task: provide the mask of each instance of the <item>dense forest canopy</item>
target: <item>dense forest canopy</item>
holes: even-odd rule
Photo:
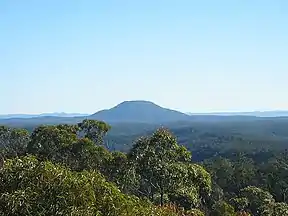
[[[165,125],[138,123],[126,123],[110,125],[102,121],[86,119],[76,124],[43,125],[28,129],[30,130],[0,126],[0,142],[2,159],[0,174],[1,178],[0,187],[1,192],[0,203],[0,215],[168,215],[225,215],[269,215],[273,216],[288,215],[288,152],[285,151],[288,134],[284,127],[288,123],[280,119],[243,122],[189,122],[170,123]]]

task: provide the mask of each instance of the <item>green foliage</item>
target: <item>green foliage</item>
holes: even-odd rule
[[[247,200],[246,203],[248,203],[247,209],[255,216],[260,215],[258,216],[267,215],[271,215],[273,211],[273,206],[275,202],[275,201],[272,195],[268,192],[254,186],[250,186],[241,190],[240,195],[242,199],[242,203],[244,203],[244,202],[243,198]]]
[[[78,125],[82,133],[84,133],[85,138],[87,138],[91,140],[96,144],[99,145],[103,145],[103,138],[111,128],[109,125],[102,121],[92,120],[86,119],[82,121],[84,122],[79,123]]]
[[[273,211],[274,211],[273,214],[273,216],[281,216],[288,215],[288,205],[287,203],[283,203],[283,202],[281,203],[275,203]]]
[[[85,170],[89,170],[96,169],[104,172],[106,168],[106,164],[110,161],[112,157],[110,153],[105,148],[101,146],[95,145],[93,141],[87,138],[78,138],[77,134],[79,129],[78,126],[70,125],[58,125],[56,126],[41,126],[35,129],[32,134],[30,143],[28,145],[28,153],[36,156],[41,159],[49,160],[53,162],[64,164],[74,170],[80,171]]]
[[[240,197],[242,198],[235,197],[237,198],[232,198],[231,201],[238,211],[246,211],[244,210],[248,209],[249,201],[247,197]]]
[[[57,158],[61,157],[62,155],[62,149],[69,146],[73,143],[77,141],[77,135],[75,130],[74,132],[73,126],[63,125],[59,125],[57,126],[41,126],[35,129],[32,134],[30,143],[28,145],[28,153],[36,155],[40,158],[44,159],[57,160]]]
[[[86,138],[76,140],[72,145],[68,146],[60,151],[62,152],[62,156],[66,156],[62,162],[63,163],[69,166],[71,169],[79,171],[86,170],[95,170],[95,169],[100,171],[105,174],[107,164],[109,163],[112,158],[112,157],[111,153],[107,151],[104,147],[95,145],[92,141]]]
[[[121,146],[126,149],[132,146],[131,150],[126,154],[122,152],[109,152],[104,146],[104,137],[110,128],[106,123],[92,120],[85,120],[77,125],[69,125],[41,126],[35,129],[31,135],[26,130],[0,127],[0,153],[7,159],[4,168],[0,172],[1,191],[0,202],[0,215],[108,215],[165,215],[169,216],[198,215],[231,215],[244,216],[251,215],[255,216],[260,215],[278,216],[287,215],[288,171],[288,152],[279,153],[279,143],[275,141],[279,134],[272,139],[261,138],[261,142],[254,137],[248,136],[249,130],[254,130],[251,125],[244,135],[239,133],[245,129],[233,123],[226,123],[220,126],[195,123],[195,127],[180,124],[172,130],[177,138],[166,129],[160,128],[150,135],[138,139],[133,146],[131,140],[138,136],[133,130],[142,130],[143,126],[139,128],[130,127],[132,135],[125,134],[127,125],[121,124],[112,132],[118,136],[111,136],[115,142],[116,147]],[[177,140],[193,150],[193,160],[201,160],[207,158],[201,166],[191,162],[191,154],[185,147],[178,144]],[[264,124],[265,132],[268,133],[268,125]],[[21,157],[28,154],[36,157]],[[40,191],[45,191],[44,195],[40,195]],[[151,202],[160,206],[152,206]],[[150,134],[147,128],[144,132]],[[281,135],[286,135],[282,129]],[[104,194],[106,198],[98,197]]]
[[[109,180],[115,183],[119,188],[122,191],[128,194],[136,194],[136,192],[139,186],[138,183],[138,176],[137,176],[135,168],[129,160],[128,161],[127,155],[121,152],[112,152],[111,157],[112,155],[112,159],[107,163],[105,174]]]
[[[287,152],[285,152],[270,159],[269,159],[267,163],[262,165],[261,166],[259,170],[264,178],[265,176],[264,181],[265,188],[271,192],[278,201],[280,201],[287,202],[288,190],[288,157]]]
[[[190,164],[176,163],[172,165],[169,171],[172,184],[170,188],[171,190],[169,194],[170,200],[175,203],[182,206],[187,209],[198,207],[202,204],[201,201],[205,201],[209,196],[211,191],[211,178],[209,173],[202,167],[196,164]]]
[[[137,198],[122,194],[115,186],[107,182],[102,175],[95,171],[91,172],[73,172],[65,168],[55,165],[50,162],[40,162],[34,157],[25,157],[21,158],[17,158],[6,161],[4,168],[0,170],[0,203],[1,215],[11,216],[45,215],[112,215],[119,216],[123,215],[128,216],[141,215],[145,216],[156,215],[178,216],[176,212],[154,207],[150,204],[140,200]]]
[[[147,197],[152,201],[155,201],[155,197],[158,193],[160,197],[160,205],[164,205],[164,197],[167,195],[176,202],[185,200],[186,204],[185,207],[189,208],[199,206],[199,202],[200,198],[204,192],[209,193],[211,186],[211,181],[210,176],[202,167],[188,163],[191,159],[191,155],[189,151],[183,147],[178,145],[176,139],[168,130],[161,128],[156,131],[151,137],[145,137],[138,140],[133,147],[129,154],[129,158],[135,167],[136,173],[139,179],[139,184],[138,195],[143,195]]]
[[[272,195],[268,192],[254,186],[250,186],[245,188],[240,191],[240,196],[232,199],[232,202],[240,212],[250,212],[255,216],[266,216],[264,215],[270,216],[287,215],[288,211],[288,205],[287,203],[283,203],[275,202],[275,201]]]
[[[222,158],[220,157],[213,160],[207,161],[209,160],[205,161],[204,165],[206,166],[207,170],[209,170],[210,174],[214,177],[214,181],[217,182],[217,185],[224,189],[227,189],[227,187],[231,186],[231,182],[233,181],[234,168],[232,162],[228,159]]]
[[[238,191],[243,188],[250,185],[254,185],[253,179],[254,181],[255,177],[255,173],[256,171],[253,160],[242,155],[239,155],[236,160],[233,164],[234,171],[233,180],[235,190]]]
[[[236,216],[236,213],[233,207],[233,206],[230,205],[224,201],[220,201],[218,202],[213,205],[213,209],[211,215],[216,216]]]
[[[23,129],[16,129],[8,128],[4,126],[0,126],[0,151],[7,157],[12,157],[24,155],[26,154],[26,149],[30,139],[30,136],[27,130]]]
[[[180,216],[204,216],[205,214],[201,211],[198,209],[191,209],[187,211],[186,211],[181,208],[180,208],[173,204],[166,204],[159,208],[163,209],[162,210],[162,214],[164,212],[171,212],[169,213],[173,212],[175,215]]]
[[[242,155],[237,155],[235,160],[233,161],[222,157],[218,157],[210,160],[205,160],[204,165],[207,169],[212,175],[215,182],[222,188],[230,193],[237,193],[239,190],[252,184],[254,184],[254,181],[256,173],[256,169],[252,159],[246,157]]]

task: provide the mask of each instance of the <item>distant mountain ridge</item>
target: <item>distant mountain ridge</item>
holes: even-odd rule
[[[194,115],[205,115],[209,116],[213,115],[224,116],[247,116],[264,117],[284,117],[288,116],[288,111],[282,110],[275,110],[270,111],[262,111],[244,112],[219,112],[201,113],[186,113],[191,116]]]
[[[152,102],[140,100],[134,101],[125,101],[109,109],[99,111],[91,115],[77,114],[76,115],[63,113],[44,114],[38,115],[12,115],[0,118],[0,124],[14,126],[23,126],[28,125],[32,126],[44,124],[74,124],[81,121],[85,119],[92,119],[104,121],[111,124],[116,123],[141,123],[158,124],[181,121],[190,121],[192,118],[188,115],[181,112],[159,106]]]
[[[54,112],[56,113],[51,113],[33,114],[12,114],[0,115],[0,119],[4,119],[19,118],[26,118],[24,119],[30,118],[47,117],[80,117],[87,116],[90,114],[73,113],[66,113],[62,112],[60,113]]]
[[[144,124],[165,125],[165,124],[186,122],[187,124],[191,124],[191,122],[223,122],[250,121],[270,119],[271,118],[288,120],[288,111],[275,111],[259,112],[215,113],[199,113],[187,114],[174,110],[162,107],[150,101],[138,100],[132,101],[125,101],[109,109],[99,111],[91,115],[75,113],[46,113],[38,115],[21,115],[23,114],[15,115],[0,115],[0,125],[5,125],[13,127],[27,127],[32,128],[43,124],[47,125],[62,124],[74,124],[80,122],[85,119],[90,119],[101,120],[113,125],[120,123]]]

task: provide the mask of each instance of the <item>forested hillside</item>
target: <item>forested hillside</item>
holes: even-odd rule
[[[267,215],[276,216],[288,215],[287,193],[288,189],[288,155],[285,151],[286,147],[286,131],[279,126],[286,122],[254,122],[252,126],[232,123],[214,124],[199,123],[193,125],[181,122],[166,125],[169,129],[156,125],[138,124],[138,128],[128,124],[109,125],[102,121],[85,120],[77,124],[67,124],[39,126],[30,132],[24,129],[1,126],[0,133],[1,154],[3,159],[0,172],[0,215],[134,215],[165,215],[169,216],[192,215],[230,216],[243,215]]]

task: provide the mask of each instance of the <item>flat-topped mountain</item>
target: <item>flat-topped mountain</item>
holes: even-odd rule
[[[187,114],[167,108],[164,108],[152,102],[140,100],[135,100],[133,101],[125,101],[110,109],[103,110],[99,111],[92,115],[58,113],[42,114],[34,116],[24,115],[18,115],[0,116],[0,125],[4,125],[12,127],[16,127],[33,128],[42,124],[46,125],[61,124],[75,124],[82,121],[84,119],[92,119],[105,121],[110,124],[127,123],[140,123],[158,125],[160,124],[185,122],[189,124],[192,122],[239,122],[263,120],[269,120],[271,115],[263,115],[259,116],[249,115],[241,115],[241,113],[234,113],[230,115],[225,115],[219,113]],[[282,117],[273,117],[274,120],[281,120],[286,121],[288,117],[283,117],[285,113],[284,110],[281,114]]]
[[[143,122],[153,123],[179,121],[185,121],[191,118],[189,115],[173,110],[161,107],[152,102],[146,101],[136,100],[138,101],[125,101],[110,109],[100,111],[90,116],[89,118],[100,120],[108,122]]]

